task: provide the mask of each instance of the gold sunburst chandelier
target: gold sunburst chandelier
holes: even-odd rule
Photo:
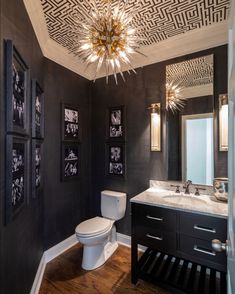
[[[167,110],[171,110],[174,113],[181,110],[185,105],[185,98],[183,98],[181,94],[182,88],[181,88],[177,85],[172,84],[174,83],[167,83],[166,86],[166,108]]]
[[[140,27],[135,27],[133,20],[136,17],[138,9],[138,5],[132,3],[132,7],[128,7],[128,0],[120,0],[114,2],[110,0],[107,1],[103,0],[98,5],[95,0],[91,2],[91,12],[85,19],[80,16],[76,20],[74,28],[78,38],[77,43],[77,49],[74,53],[77,55],[86,63],[87,67],[95,63],[95,67],[94,82],[98,73],[103,69],[106,76],[106,82],[108,82],[108,75],[113,74],[117,84],[117,74],[119,73],[124,81],[123,69],[130,69],[136,73],[131,63],[132,55],[136,53],[144,55],[138,50],[144,40],[140,35],[141,30]]]

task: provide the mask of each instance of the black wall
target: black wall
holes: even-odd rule
[[[70,71],[48,60],[45,63],[45,121],[45,166],[44,193],[44,237],[46,249],[58,243],[73,234],[76,226],[88,215],[90,188],[91,190],[90,145],[90,82]],[[82,127],[81,132],[81,142],[80,146],[81,152],[81,161],[80,178],[74,181],[60,182],[61,144],[61,130],[60,126],[61,118],[61,103],[65,103],[79,106],[81,116],[80,123]]]
[[[86,216],[91,184],[90,167],[90,86],[90,82],[54,63],[45,59],[42,54],[22,0],[1,0],[0,4],[1,12],[1,44],[0,51],[1,55],[0,118],[0,233],[0,294],[29,294],[41,258],[44,251],[72,234],[76,225]],[[30,78],[36,78],[45,92],[45,129],[44,152],[44,194],[37,199],[32,199],[29,194],[29,203],[12,222],[5,226],[4,220],[5,212],[4,208],[5,188],[4,156],[5,152],[5,114],[4,77],[4,39],[11,39],[30,68]],[[79,105],[81,110],[82,130],[81,147],[82,155],[81,176],[78,181],[60,183],[61,110],[60,106],[61,102]]]
[[[93,194],[94,200],[93,213],[99,213],[100,197],[100,191],[103,189],[110,189],[127,192],[128,196],[126,217],[118,222],[118,231],[125,234],[130,234],[130,208],[129,199],[149,187],[149,179],[166,180],[173,177],[176,179],[180,171],[178,153],[179,155],[179,143],[172,144],[172,136],[180,132],[177,124],[170,126],[169,117],[162,111],[162,152],[150,152],[150,113],[146,108],[152,103],[157,102],[161,102],[164,110],[165,104],[165,71],[166,65],[209,54],[214,54],[214,66],[215,70],[214,87],[214,94],[215,116],[214,123],[215,133],[218,134],[218,94],[227,93],[227,45],[214,48],[144,67],[137,70],[137,75],[132,74],[131,76],[125,75],[127,79],[126,83],[123,83],[120,77],[118,86],[115,85],[112,77],[110,84],[106,86],[104,78],[97,80],[92,89],[92,164]],[[105,132],[107,125],[107,121],[106,114],[108,107],[124,105],[126,108],[126,160],[127,166],[125,179],[113,179],[105,176],[105,147],[106,143]],[[218,135],[215,138],[215,176],[227,176],[227,152],[218,152]]]
[[[0,183],[1,187],[0,191],[1,205],[0,213],[1,219],[0,229],[1,233],[1,240],[0,244],[1,252],[0,258],[1,276],[1,282],[0,292],[5,294],[22,293],[29,293],[37,268],[43,252],[42,225],[43,225],[42,216],[42,200],[41,198],[30,201],[29,205],[24,208],[14,221],[5,226],[4,223],[4,208],[5,186],[4,160],[5,148],[5,111],[6,107],[4,96],[4,79],[2,78],[1,81],[0,117],[1,121],[0,136],[0,161]],[[30,72],[31,76],[37,78],[39,83],[43,85],[43,57],[29,20],[23,6],[23,1],[6,0],[2,0],[1,23],[1,76],[4,77],[3,54],[4,39],[11,39],[14,43],[30,68]]]

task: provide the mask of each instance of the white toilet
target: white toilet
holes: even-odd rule
[[[105,262],[114,252],[117,249],[118,245],[116,237],[116,228],[114,222],[124,217],[125,212],[126,208],[126,193],[117,192],[113,191],[106,190],[101,192],[101,211],[102,217],[95,217],[87,220],[81,223],[77,226],[75,230],[76,236],[79,242],[84,245],[83,251],[82,268],[87,270],[91,270],[97,268],[105,263]]]

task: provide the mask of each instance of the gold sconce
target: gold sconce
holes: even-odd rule
[[[152,110],[151,111],[151,151],[161,151],[161,112],[160,103],[153,103],[148,109]]]
[[[221,94],[223,95],[219,95],[219,150],[222,151],[227,151],[228,149],[228,95],[226,94]]]

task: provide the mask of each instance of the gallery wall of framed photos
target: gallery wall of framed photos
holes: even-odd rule
[[[43,154],[42,150],[44,133],[44,116],[43,112],[44,100],[43,91],[36,80],[30,81],[29,67],[11,40],[5,40],[5,81],[6,117],[6,173],[5,214],[5,223],[7,224],[13,220],[29,202],[31,196],[34,198],[40,194],[42,190],[42,158]]]
[[[106,153],[106,160],[105,165],[106,175],[114,178],[121,177],[125,178],[126,165],[125,160],[125,106],[118,106],[116,107],[110,107],[107,112],[108,114],[107,132]]]
[[[79,178],[81,161],[80,140],[81,136],[80,113],[79,108],[80,107],[66,104],[62,104],[62,110],[61,119],[62,125],[61,129],[62,131],[61,136],[62,140],[61,145],[61,181],[67,181],[73,180]]]
[[[6,224],[10,222],[18,215],[28,202],[29,190],[30,183],[29,179],[30,155],[29,151],[30,145],[30,99],[29,95],[30,91],[30,86],[29,69],[25,61],[11,41],[8,39],[5,43],[5,87],[6,109],[6,170],[5,168],[6,180],[5,207],[5,222]]]

